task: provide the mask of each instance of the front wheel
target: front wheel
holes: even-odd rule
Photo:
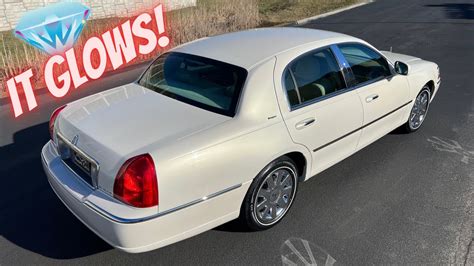
[[[298,184],[295,164],[289,157],[282,157],[274,161],[264,168],[254,180],[245,197],[241,210],[241,216],[240,218],[247,227],[253,230],[265,230],[275,225],[283,218],[290,208],[295,198]]]
[[[413,106],[408,120],[403,127],[407,133],[415,132],[420,128],[424,121],[426,117],[429,108],[430,100],[431,95],[429,87],[425,85],[418,95]]]

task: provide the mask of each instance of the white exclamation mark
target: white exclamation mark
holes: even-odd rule
[[[159,4],[154,10],[154,12],[158,29],[159,36],[160,35],[161,35],[165,33],[165,29],[163,13],[163,9],[162,4]],[[160,37],[159,37],[158,42],[159,46],[163,48],[167,46],[169,46],[168,45],[170,41],[168,37],[166,36],[162,36]]]

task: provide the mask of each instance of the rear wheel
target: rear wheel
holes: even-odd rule
[[[297,172],[295,164],[289,157],[282,157],[274,161],[264,168],[254,180],[245,198],[242,206],[240,218],[247,227],[253,230],[265,230],[277,224],[286,215],[292,204],[296,195],[297,187]]]
[[[408,120],[403,127],[405,131],[409,133],[417,131],[422,125],[426,117],[429,108],[430,100],[431,95],[429,87],[425,85],[418,95],[413,106]]]

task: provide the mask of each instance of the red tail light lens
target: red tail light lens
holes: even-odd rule
[[[54,128],[55,122],[59,114],[66,106],[67,105],[64,105],[54,110],[50,118],[49,125],[49,130],[51,138],[52,139],[53,139],[54,133]]]
[[[154,163],[152,157],[148,154],[144,154],[130,159],[126,161],[119,171],[115,180],[114,187],[114,196],[120,200],[135,207],[144,208],[158,205],[158,185]]]

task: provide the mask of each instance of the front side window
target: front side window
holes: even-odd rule
[[[330,48],[329,48],[306,54],[292,62],[285,72],[284,79],[284,83],[290,104],[292,107],[336,92],[346,88],[343,76],[340,70],[337,62]]]
[[[354,75],[355,80],[356,84],[359,84],[384,77],[387,77],[391,75],[391,73],[388,62],[378,53],[372,49],[364,45],[360,44],[342,44],[338,46],[342,53],[348,62]]]
[[[230,116],[234,116],[237,103],[244,83],[247,76],[247,71],[242,68],[222,62],[198,56],[173,52],[159,56],[145,72],[138,82],[141,85],[156,92],[180,101],[217,113]]]

